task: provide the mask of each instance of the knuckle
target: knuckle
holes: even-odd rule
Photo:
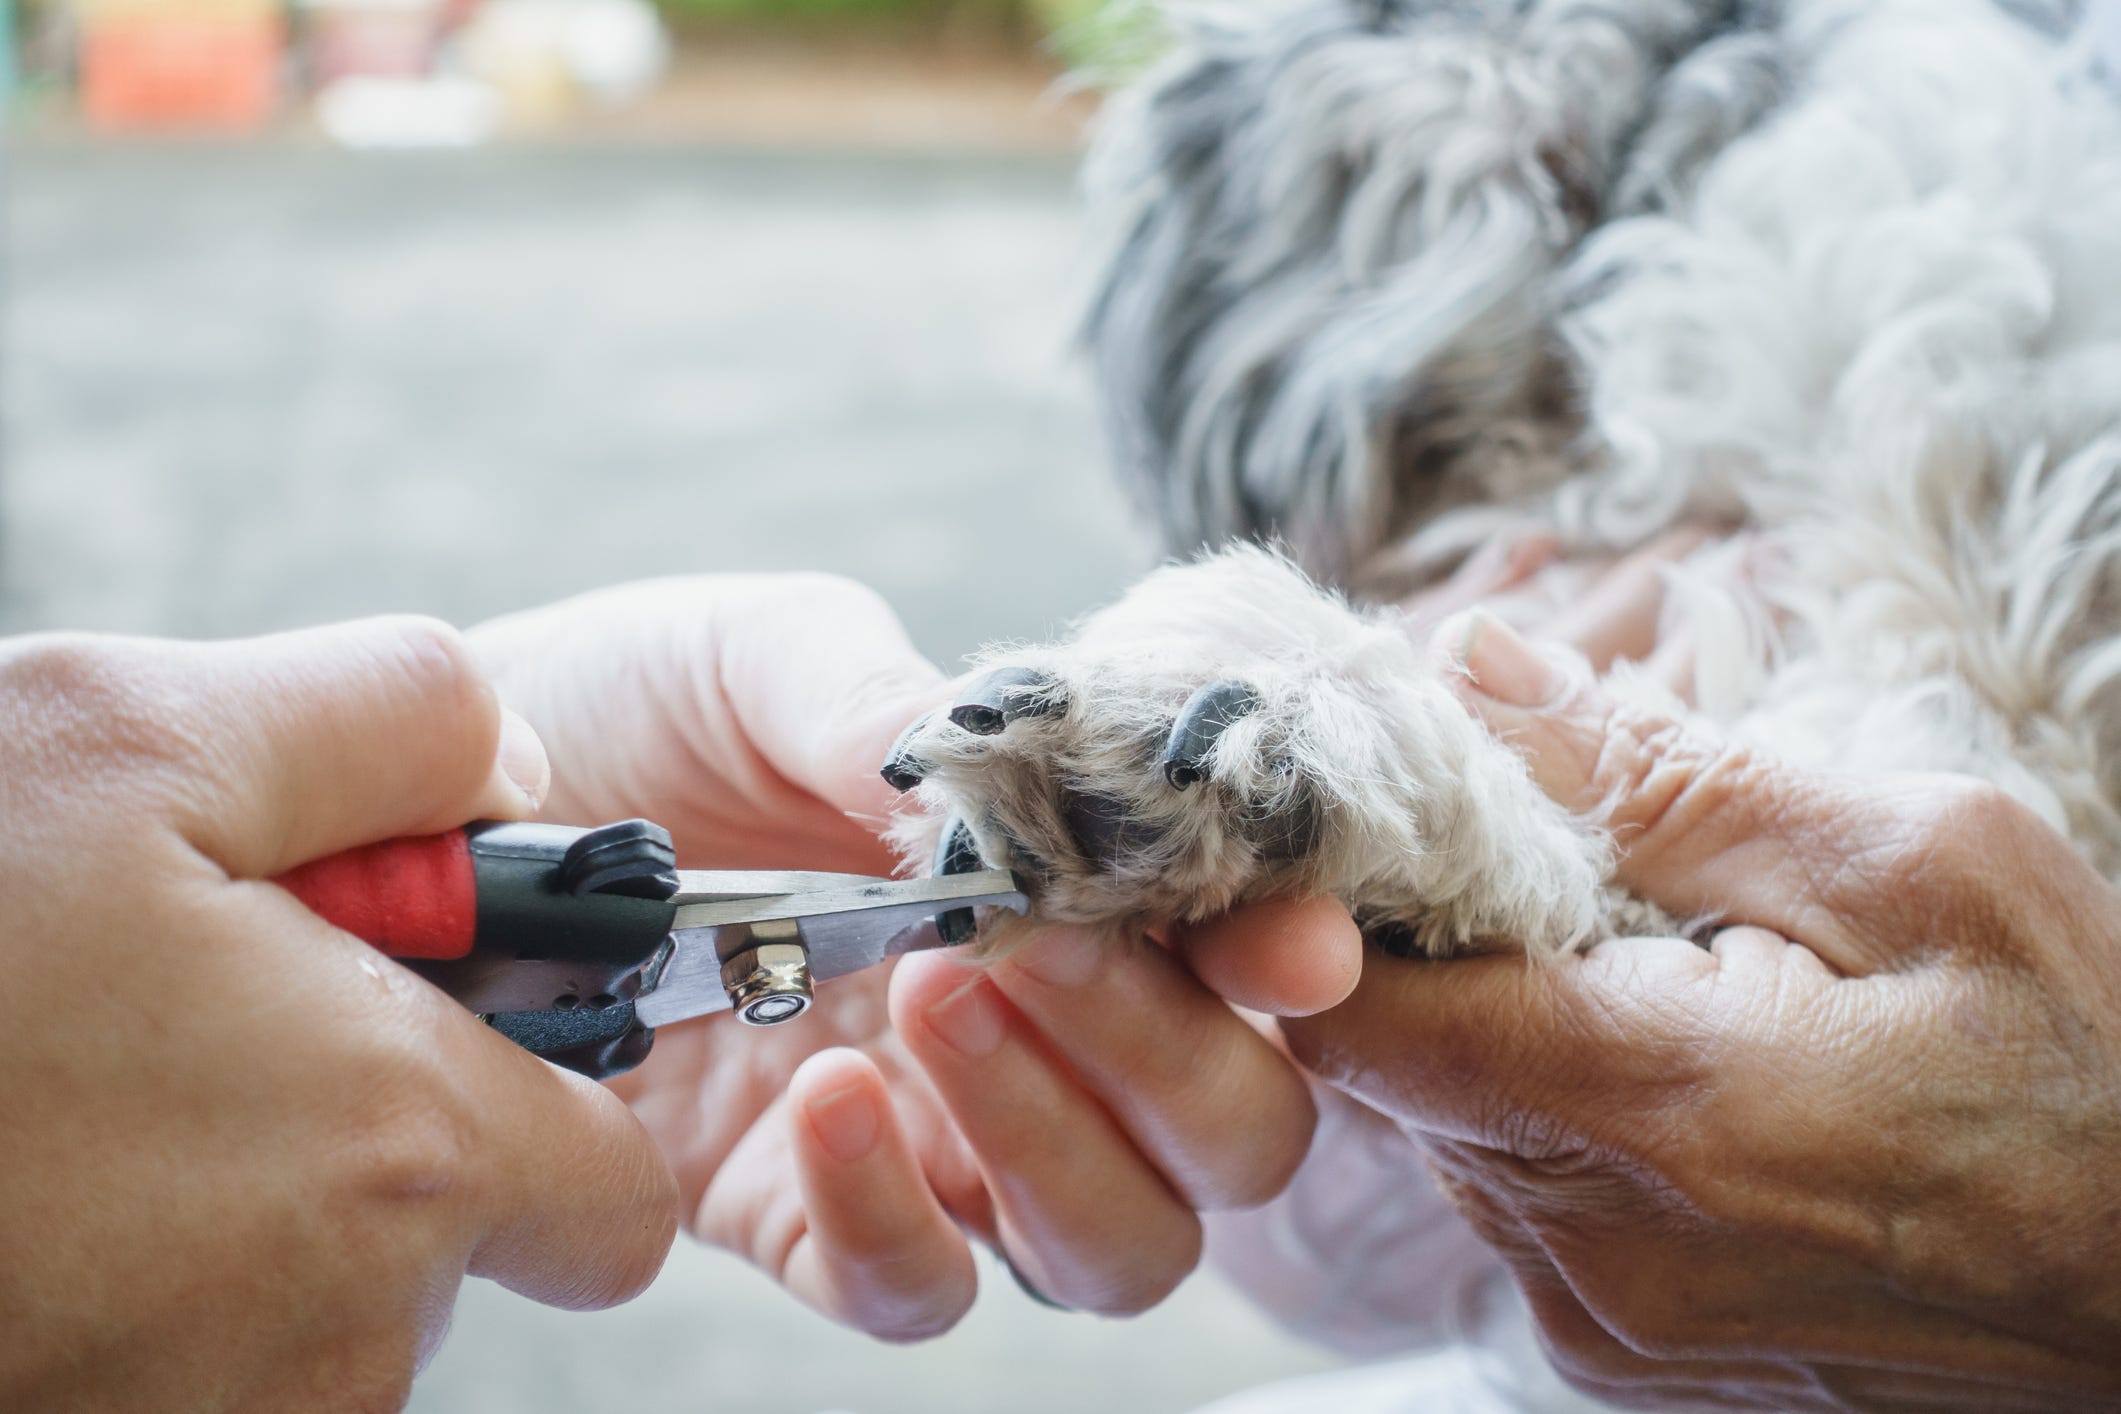
[[[1961,874],[2010,852],[2027,830],[2045,828],[2031,810],[1995,784],[1972,778],[1953,778],[1941,784],[1935,805],[1915,826],[1914,848],[1902,856],[1912,863],[1922,859]]]
[[[168,684],[145,656],[125,640],[91,635],[37,635],[11,643],[0,657],[0,719],[5,721],[12,754],[31,763],[41,758],[69,773],[96,761],[163,762],[184,759],[194,746],[181,730]]]
[[[107,691],[113,686],[113,656],[109,641],[87,635],[48,634],[29,636],[12,641],[0,663],[0,684],[11,694],[83,698]]]
[[[409,685],[422,701],[465,711],[490,715],[494,694],[471,646],[459,630],[437,619],[415,615],[400,615],[374,621],[383,669]]]
[[[1611,826],[1644,836],[1664,835],[1687,829],[1755,789],[1767,765],[1754,751],[1691,730],[1669,717],[1624,706],[1613,714],[1593,768],[1592,781],[1597,796],[1606,803]]]
[[[1911,817],[1905,814],[1880,836],[1876,846],[1852,857],[1847,868],[1882,902],[1874,915],[1899,931],[1997,962],[2011,957],[2025,934],[2025,877],[2047,872],[2028,863],[2041,856],[2043,844],[2060,841],[2034,811],[1995,785],[1982,780],[1955,777],[1932,781],[1919,793]]]
[[[354,1136],[364,1158],[361,1187],[369,1195],[392,1204],[436,1205],[455,1199],[464,1187],[475,1150],[459,1117],[440,1106],[407,1104],[393,1108]]]
[[[362,1059],[360,1065],[368,1081],[358,1102],[349,1109],[343,1133],[355,1185],[366,1200],[394,1207],[443,1208],[465,1200],[477,1189],[483,1125],[471,1094],[453,1077],[434,1051],[410,1042]]]

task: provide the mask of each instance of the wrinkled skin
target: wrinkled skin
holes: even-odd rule
[[[2121,1408],[2121,898],[2041,821],[1988,785],[1950,777],[1845,778],[1797,770],[1577,689],[1500,623],[1480,618],[1446,627],[1439,640],[1468,643],[1464,699],[1528,757],[1540,786],[1562,803],[1613,811],[1624,885],[1682,917],[1708,911],[1730,922],[1706,951],[1679,939],[1617,939],[1556,967],[1494,957],[1427,965],[1374,962],[1347,1004],[1286,1028],[1297,1056],[1416,1138],[1444,1192],[1513,1270],[1558,1368],[1579,1387],[1628,1406],[1792,1410]]]
[[[687,1223],[697,1235],[746,1256],[823,1313],[889,1340],[945,1331],[967,1310],[976,1289],[970,1242],[994,1244],[1037,1290],[1066,1305],[1119,1315],[1159,1302],[1199,1259],[1202,1211],[1256,1204],[1279,1192],[1309,1148],[1315,1117],[1310,1088],[1276,1044],[1230,1007],[1295,1017],[1345,997],[1363,963],[1358,933],[1333,901],[1276,903],[1114,950],[1093,951],[1081,933],[1055,928],[1025,939],[1004,963],[975,971],[937,954],[828,984],[800,1024],[765,1033],[718,1018],[662,1029],[648,1063],[616,1084],[658,1139],[678,1175]],[[472,636],[507,699],[539,728],[556,768],[545,817],[579,823],[641,814],[670,826],[687,866],[890,871],[894,862],[879,840],[898,797],[877,775],[889,744],[911,719],[953,695],[872,591],[826,576],[691,577],[624,586],[486,625]],[[1597,662],[1654,648],[1660,562],[1700,543],[1692,532],[1611,568],[1553,629]],[[1428,600],[1429,617],[1518,588],[1556,558],[1551,541],[1521,541],[1479,557]]]
[[[396,1410],[440,1337],[462,1277],[483,1274],[548,1304],[587,1309],[628,1299],[657,1273],[676,1228],[671,1178],[638,1122],[607,1092],[516,1049],[436,990],[319,920],[265,878],[350,845],[530,812],[546,769],[534,735],[505,719],[461,639],[444,625],[381,620],[254,640],[204,645],[79,636],[0,642],[0,969],[14,1007],[0,1038],[0,1408],[43,1411]]]

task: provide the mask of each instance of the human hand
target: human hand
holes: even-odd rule
[[[1570,681],[1508,629],[1488,620],[1471,637],[1468,704],[1526,755],[1542,788],[1566,805],[1608,811],[1621,851],[1619,882],[1677,915],[1730,921],[1707,952],[1679,939],[1618,939],[1551,966],[1509,957],[1373,965],[1349,1003],[1285,1029],[1299,1057],[1418,1137],[1446,1194],[1510,1265],[1558,1368],[1578,1386],[1621,1403],[1691,1408],[2016,1410],[2121,1406],[2121,998],[2121,897],[2035,816],[1988,785],[1952,777],[1849,778],[1805,771],[1705,738]]]
[[[1372,1355],[1428,1344],[1464,1323],[1459,1292],[1494,1266],[1494,1258],[1416,1174],[1424,1162],[1416,1144],[1395,1125],[1346,1094],[1315,1084],[1319,1116],[1311,1151],[1282,1193],[1256,1210],[1214,1214],[1208,1224],[1209,1256],[1227,1277],[1280,1322],[1315,1341],[1353,1354]],[[1721,538],[1708,526],[1682,526],[1623,556],[1566,552],[1556,536],[1534,528],[1498,533],[1481,545],[1451,575],[1401,604],[1409,635],[1430,642],[1443,622],[1476,607],[1571,651],[1600,675],[1623,661],[1638,678],[1689,701],[1696,691],[1696,627],[1706,613],[1716,632],[1763,617],[1754,548],[1744,537]]]
[[[0,642],[0,967],[14,1008],[0,1039],[0,1135],[0,1406],[34,1410],[396,1408],[443,1331],[461,1277],[483,1274],[547,1304],[593,1308],[629,1299],[658,1271],[675,1227],[668,1173],[637,1122],[599,1087],[534,1060],[435,990],[261,880],[347,846],[529,812],[545,763],[521,722],[505,735],[493,696],[454,632],[415,620],[380,620],[255,640],[201,645],[82,636]]]
[[[1153,1305],[1193,1267],[1200,1246],[1199,1209],[1266,1199],[1302,1159],[1314,1116],[1307,1086],[1289,1060],[1223,1000],[1288,1015],[1333,1004],[1354,984],[1360,938],[1336,904],[1279,904],[1152,943],[1099,949],[1079,930],[1053,929],[1025,940],[1005,963],[979,969],[934,953],[828,984],[800,1024],[763,1032],[718,1017],[661,1029],[648,1062],[618,1083],[676,1168],[687,1222],[699,1236],[744,1255],[827,1315],[889,1339],[921,1338],[952,1326],[972,1302],[976,1281],[967,1234],[997,1246],[1038,1291],[1066,1305],[1115,1314]],[[494,623],[473,633],[506,698],[538,726],[556,767],[549,817],[587,821],[639,813],[669,825],[688,864],[888,871],[892,861],[878,837],[897,797],[876,773],[893,736],[950,690],[871,591],[820,575],[674,579],[613,589]]]
[[[1689,702],[1695,700],[1696,628],[1689,613],[1674,613],[1669,593],[1674,575],[1685,574],[1700,593],[1682,597],[1680,608],[1713,604],[1740,618],[1763,613],[1752,560],[1754,544],[1746,535],[1721,534],[1706,524],[1682,524],[1624,555],[1566,552],[1558,536],[1538,528],[1500,533],[1481,545],[1446,579],[1421,591],[1404,605],[1411,632],[1426,641],[1445,621],[1475,610],[1580,655],[1598,674],[1626,661],[1644,678]]]

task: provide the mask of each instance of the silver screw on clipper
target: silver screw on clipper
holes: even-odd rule
[[[738,1020],[750,1025],[765,1026],[791,1021],[807,1010],[814,999],[807,951],[800,941],[760,937],[766,930],[762,927],[753,932],[758,941],[722,962],[721,979]],[[791,922],[787,931],[795,932]]]

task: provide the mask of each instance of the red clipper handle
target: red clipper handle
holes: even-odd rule
[[[392,957],[410,959],[459,959],[472,952],[476,936],[477,892],[473,858],[465,831],[458,830],[439,835],[395,840],[359,847],[297,867],[273,880],[328,923],[365,940]]]
[[[633,1006],[651,964],[668,945],[680,884],[669,834],[648,821],[629,820],[589,829],[524,822],[482,822],[445,834],[377,843],[309,863],[274,879],[324,920],[371,943],[439,987],[510,1040],[547,1060],[600,1080],[624,1072],[647,1056],[654,1033],[639,1022]]]

